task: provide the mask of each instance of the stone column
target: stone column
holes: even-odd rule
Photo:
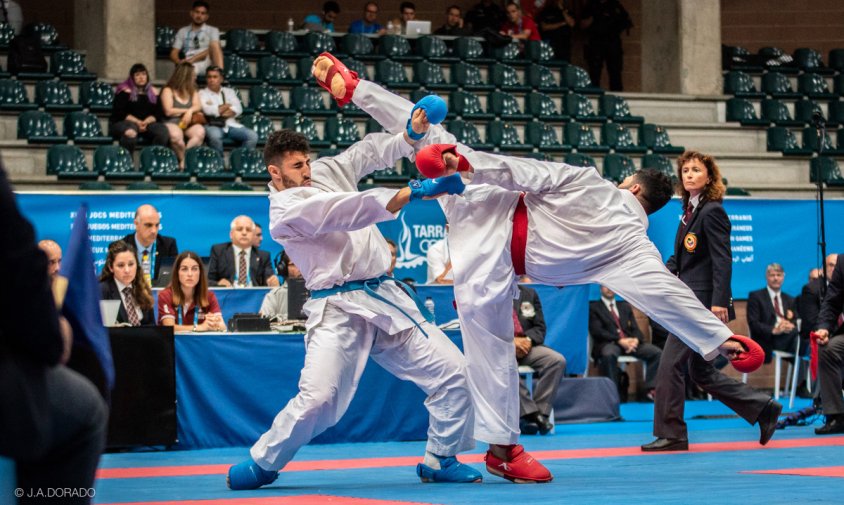
[[[649,0],[642,3],[642,91],[650,93],[672,93],[696,95],[722,95],[720,0]]]
[[[121,80],[125,79],[131,66],[135,63],[144,63],[149,70],[151,79],[155,79],[155,39],[154,2],[145,2],[134,0],[74,0],[74,28],[75,36],[74,47],[86,49],[86,63],[90,71],[96,72],[101,79],[110,80]]]

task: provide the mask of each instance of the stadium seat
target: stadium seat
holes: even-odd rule
[[[802,134],[804,149],[808,149],[817,154],[821,145],[817,129],[810,126],[803,129]],[[824,132],[823,143],[823,155],[839,156],[844,155],[844,151],[841,151],[834,145],[828,132]]]
[[[192,181],[187,181],[178,183],[173,187],[174,191],[204,191],[208,189],[206,186],[198,182]]]
[[[149,174],[154,181],[182,181],[190,179],[190,172],[180,170],[177,158],[175,152],[168,148],[163,146],[148,146],[141,151],[140,160],[140,167],[143,172]]]
[[[483,47],[479,41],[470,37],[460,37],[454,41],[454,48],[457,55],[461,61],[468,61],[475,64],[491,63],[495,61],[494,59],[487,56],[484,53]]]
[[[79,102],[83,107],[88,109],[93,112],[109,112],[112,110],[114,98],[114,88],[108,83],[101,81],[90,81],[79,84]]]
[[[331,99],[329,101],[329,106],[330,110],[337,114],[342,114],[343,116],[356,117],[368,117],[369,115],[358,107],[354,102],[348,102],[345,106],[341,107],[335,100]]]
[[[52,51],[65,48],[66,47],[59,42],[59,36],[58,32],[54,26],[45,22],[36,22],[33,27],[35,32],[40,34],[42,48],[47,51]]]
[[[104,181],[87,181],[79,184],[78,189],[82,191],[109,191],[114,189],[111,184]],[[65,177],[61,177],[61,174],[59,178],[67,178]]]
[[[765,94],[757,90],[752,77],[746,73],[741,71],[733,70],[724,75],[724,92],[725,94],[743,98],[763,98]]]
[[[421,88],[412,91],[410,95],[410,101],[414,103],[418,102],[420,100],[426,96],[433,95],[437,96],[437,93],[426,89]],[[449,113],[452,117],[453,115],[450,110]]]
[[[256,132],[258,136],[258,145],[264,145],[268,137],[274,130],[274,126],[272,120],[268,117],[258,114],[247,114],[238,118],[240,123]]]
[[[441,65],[433,62],[423,60],[413,63],[414,75],[414,81],[418,82],[427,89],[434,90],[453,90],[457,89],[457,85],[448,82],[444,76]]]
[[[292,110],[286,107],[279,89],[265,84],[261,84],[250,89],[249,96],[249,108],[267,115],[273,116],[288,115],[293,114]]]
[[[824,156],[812,158],[810,164],[810,182],[816,183],[818,171],[820,172],[822,179],[828,186],[844,187],[844,176],[841,172],[838,163],[835,159]]]
[[[15,36],[15,32],[13,27],[9,23],[5,22],[0,22],[0,49],[7,49],[11,41]]]
[[[669,135],[666,129],[661,126],[646,123],[641,125],[639,129],[639,144],[646,146],[654,152],[664,154],[681,154],[685,149],[681,146],[672,146]]]
[[[83,106],[73,103],[71,93],[67,83],[60,81],[38,81],[35,87],[35,102],[49,111],[58,111],[63,112],[81,110]]]
[[[488,101],[489,109],[495,116],[504,120],[513,121],[529,121],[532,115],[523,113],[516,98],[510,93],[503,91],[495,91],[490,94]]]
[[[780,72],[773,71],[769,71],[762,76],[762,91],[766,94],[771,96],[774,98],[800,98],[801,94],[794,91],[788,76]]]
[[[828,103],[828,112],[827,119],[830,124],[844,125],[844,101],[840,100],[834,100]],[[841,145],[844,138],[839,131],[838,138],[838,144]]]
[[[545,121],[565,121],[569,119],[566,115],[560,113],[556,104],[550,96],[544,93],[535,91],[528,93],[525,97],[525,107],[526,111],[535,118]]]
[[[814,73],[824,75],[832,75],[836,72],[834,68],[830,68],[824,65],[821,55],[818,51],[810,48],[797,48],[794,52],[794,60],[797,65],[803,72],[810,73]]]
[[[176,32],[171,26],[156,25],[155,30],[155,47],[157,56],[163,58],[168,57],[170,53],[174,43]]]
[[[620,183],[629,176],[635,173],[637,169],[632,159],[628,156],[620,154],[613,153],[605,155],[603,169],[603,177],[616,183]]]
[[[38,108],[38,105],[30,102],[23,82],[19,80],[7,79],[0,79],[0,110],[7,111],[17,111],[34,110]]]
[[[641,165],[643,169],[655,169],[672,178],[675,183],[678,179],[675,169],[671,161],[665,155],[654,153],[653,153],[643,155]]]
[[[143,180],[145,176],[144,172],[139,171],[135,168],[131,154],[126,149],[121,146],[107,145],[109,146],[101,146],[96,149],[93,159],[95,173],[104,175],[107,180],[114,179]]]
[[[579,152],[596,153],[605,153],[609,152],[609,147],[598,143],[591,128],[584,124],[576,122],[571,122],[565,125],[564,134],[564,143],[570,145]]]
[[[325,141],[341,147],[347,147],[362,139],[361,138],[360,132],[354,120],[346,118],[339,118],[335,116],[327,118],[325,125]]]
[[[77,81],[96,80],[96,75],[88,71],[85,65],[83,56],[78,52],[71,50],[61,50],[52,54],[50,60],[50,71],[61,79],[66,80]]]
[[[840,73],[844,71],[844,49],[840,48],[830,49],[828,56],[828,67]]]
[[[410,180],[409,176],[399,172],[394,168],[385,168],[387,169],[377,170],[371,173],[371,177],[376,184],[381,183],[404,183]]]
[[[758,63],[759,59],[756,55],[751,54],[745,47],[722,45],[722,66],[723,70],[739,70],[752,73],[761,73],[763,69]]]
[[[64,178],[70,178],[94,180],[98,178],[98,173],[89,170],[86,161],[84,153],[78,146],[68,145],[56,145],[50,147],[47,152],[47,158],[46,175],[55,175],[64,174]]]
[[[373,118],[367,118],[366,123],[365,132],[366,134],[383,132],[385,131],[383,127]]]
[[[526,41],[525,48],[525,56],[533,62],[544,63],[558,62],[552,46],[547,42],[543,40],[537,41],[531,41]]]
[[[427,35],[416,39],[417,53],[429,61],[436,63],[452,63],[460,60],[451,53],[443,39],[439,37],[431,35]]]
[[[550,68],[539,64],[533,63],[526,68],[525,73],[525,79],[527,84],[533,88],[544,91],[562,91],[562,89],[556,80]]]
[[[576,93],[570,93],[564,96],[563,103],[563,113],[580,122],[596,122],[601,123],[606,122],[607,117],[596,113],[590,99],[583,95]]]
[[[230,52],[235,53],[243,57],[252,58],[260,57],[268,54],[268,51],[261,49],[257,35],[252,31],[244,29],[228,29],[225,34],[226,43],[224,49],[225,52]]]
[[[319,88],[312,88],[296,87],[291,90],[291,108],[295,111],[299,113],[311,116],[324,116],[335,115],[334,111],[330,110],[326,107],[323,95]]]
[[[343,49],[349,56],[362,61],[372,61],[384,59],[384,55],[376,54],[372,39],[366,35],[362,34],[347,33],[342,40],[342,45]]]
[[[260,58],[257,63],[257,79],[262,82],[272,85],[288,85],[297,84],[299,81],[293,77],[291,70],[287,61],[275,55],[268,55]]]
[[[494,90],[495,86],[482,77],[481,69],[474,64],[463,61],[454,64],[452,67],[451,80],[464,90],[474,91]]]
[[[402,64],[398,62],[387,59],[376,63],[375,80],[389,88],[400,89],[415,89],[419,87],[419,82],[410,82]]]
[[[254,191],[254,188],[248,184],[238,181],[232,181],[221,184],[219,188],[220,191]]]
[[[340,56],[337,50],[333,37],[329,33],[315,32],[309,32],[305,37],[305,47],[307,54],[316,55],[326,52],[332,53],[336,56]]]
[[[814,113],[818,113],[825,118],[825,115],[819,103],[813,100],[805,99],[794,102],[794,119],[804,124],[811,124]]]
[[[351,58],[347,58],[343,60],[347,67],[351,70],[356,72],[361,79],[371,80],[369,71],[365,63],[361,61]]]
[[[799,68],[792,57],[781,49],[777,47],[761,47],[757,53],[761,59],[765,68],[792,75],[799,73]]]
[[[493,48],[491,52],[493,57],[497,60],[511,64],[522,64],[526,63],[526,59],[522,54],[520,42],[515,40],[501,47]]]
[[[748,100],[744,98],[731,98],[727,100],[727,121],[735,121],[744,126],[758,126],[762,125],[767,126],[769,122],[758,117],[752,103]]]
[[[414,54],[407,38],[400,35],[388,35],[381,36],[379,43],[378,52],[387,58],[398,62],[413,61],[417,61],[422,58]]]
[[[101,125],[99,120],[96,116],[89,112],[69,112],[64,119],[64,133],[77,144],[110,144],[114,141],[111,137],[103,134]]]
[[[196,175],[197,180],[202,181],[231,181],[235,179],[236,174],[232,171],[226,170],[222,156],[215,150],[207,146],[197,146],[186,150],[185,155],[185,171]]]
[[[559,152],[571,150],[571,146],[562,144],[558,135],[557,130],[551,125],[543,122],[535,121],[530,121],[525,127],[525,143],[537,148],[542,152]]]
[[[288,117],[283,121],[283,127],[303,134],[308,140],[312,147],[330,147],[330,142],[325,141],[320,138],[316,125],[313,120],[307,117],[299,115]]]
[[[240,176],[242,180],[257,181],[269,182],[269,177],[266,167],[264,163],[262,152],[256,149],[251,149],[243,147],[232,149],[230,156],[230,167],[232,172]]]
[[[615,95],[602,95],[599,99],[599,115],[605,116],[614,122],[621,123],[629,123],[642,124],[644,120],[643,116],[635,116],[631,114],[628,103],[622,97]]]
[[[603,94],[604,90],[599,87],[593,85],[587,71],[578,66],[569,64],[561,68],[561,74],[560,85],[574,92],[589,94]]]
[[[486,128],[487,142],[490,143],[504,151],[531,151],[533,147],[522,142],[515,127],[511,123],[500,120],[494,120],[489,122]]]
[[[798,76],[798,92],[813,99],[831,99],[836,97],[836,95],[830,91],[824,76],[816,73],[804,73]]]
[[[305,53],[302,50],[294,34],[289,32],[276,31],[272,31],[266,34],[265,44],[266,49],[279,56],[290,57],[294,58],[303,57]]]
[[[297,80],[302,82],[308,86],[318,86],[311,72],[312,68],[312,64],[315,58],[312,56],[304,56],[298,60],[296,65],[297,69],[296,76]]]
[[[504,90],[526,92],[530,90],[530,86],[526,86],[519,80],[517,72],[515,68],[509,65],[502,63],[494,63],[490,69],[490,75],[492,83],[498,88]]]
[[[803,121],[795,120],[791,115],[786,105],[782,101],[775,99],[766,99],[761,102],[761,118],[768,123],[772,123],[778,126],[803,126]]]
[[[595,160],[590,156],[586,154],[582,153],[567,153],[564,158],[564,163],[574,166],[583,167],[597,167]]]
[[[622,124],[616,123],[607,123],[601,126],[601,135],[602,145],[606,145],[617,152],[622,153],[639,153],[643,154],[647,151],[646,147],[636,144],[633,139],[632,135],[628,129]]]
[[[253,76],[248,62],[241,56],[237,54],[226,54],[224,57],[224,77],[227,82],[234,85],[250,85],[257,84],[261,81]]]
[[[156,191],[160,190],[160,186],[154,182],[148,181],[135,181],[130,183],[126,185],[126,190],[131,191]]]
[[[483,142],[480,134],[474,123],[468,121],[458,120],[454,120],[448,122],[447,130],[454,135],[458,142],[467,145],[473,149],[478,150],[492,150],[494,146],[491,144]]]
[[[799,145],[795,136],[788,128],[776,126],[768,128],[767,133],[767,151],[777,151],[781,152],[785,155],[807,156],[812,154],[811,149],[805,149]]]
[[[844,96],[844,73],[840,73],[834,77],[833,82],[833,89],[836,95],[840,96]]]
[[[26,139],[28,143],[37,143],[62,144],[67,142],[67,137],[58,134],[57,127],[50,113],[42,111],[30,110],[21,113],[18,118],[17,127],[17,139]]]

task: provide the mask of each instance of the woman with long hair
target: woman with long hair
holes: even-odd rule
[[[147,326],[156,324],[153,308],[153,299],[151,291],[144,277],[143,271],[138,266],[137,254],[135,248],[127,242],[120,240],[110,244],[105,264],[100,277],[101,299],[106,300],[121,300],[121,306],[118,313],[117,322],[128,324],[132,326]]]
[[[205,130],[203,125],[199,123],[191,124],[197,114],[201,114],[201,106],[196,83],[196,76],[193,66],[189,63],[184,62],[176,65],[173,73],[161,93],[161,104],[166,126],[169,132],[171,146],[176,153],[179,160],[180,168],[184,169],[184,157],[186,149],[201,145],[205,137]]]
[[[213,331],[225,331],[226,328],[218,302],[214,293],[208,290],[208,283],[204,266],[199,256],[191,251],[185,251],[178,255],[174,264],[174,272],[169,286],[159,293],[158,300],[159,324],[165,326],[175,326],[175,331],[192,331],[196,332]]]
[[[169,131],[165,125],[157,121],[158,101],[159,97],[156,89],[150,82],[148,72],[145,66],[139,62],[131,67],[128,77],[116,87],[113,108],[109,123],[110,135],[132,154],[134,150],[139,136],[144,138],[156,145],[168,145],[170,138]]]

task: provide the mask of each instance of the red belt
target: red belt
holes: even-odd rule
[[[524,194],[521,194],[514,212],[513,219],[513,228],[511,242],[511,250],[512,262],[516,275],[525,275],[525,252],[527,239],[528,219],[528,215],[526,206],[524,202]]]

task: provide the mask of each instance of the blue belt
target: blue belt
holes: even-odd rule
[[[370,296],[395,308],[415,324],[426,337],[428,336],[419,322],[394,302],[375,292],[381,284],[386,281],[391,281],[403,288],[412,299],[427,322],[434,323],[434,317],[411,287],[405,283],[387,275],[383,275],[377,278],[363,280],[351,281],[339,286],[323,289],[311,291],[311,298],[318,299],[327,297],[334,294],[353,291],[362,290]]]

